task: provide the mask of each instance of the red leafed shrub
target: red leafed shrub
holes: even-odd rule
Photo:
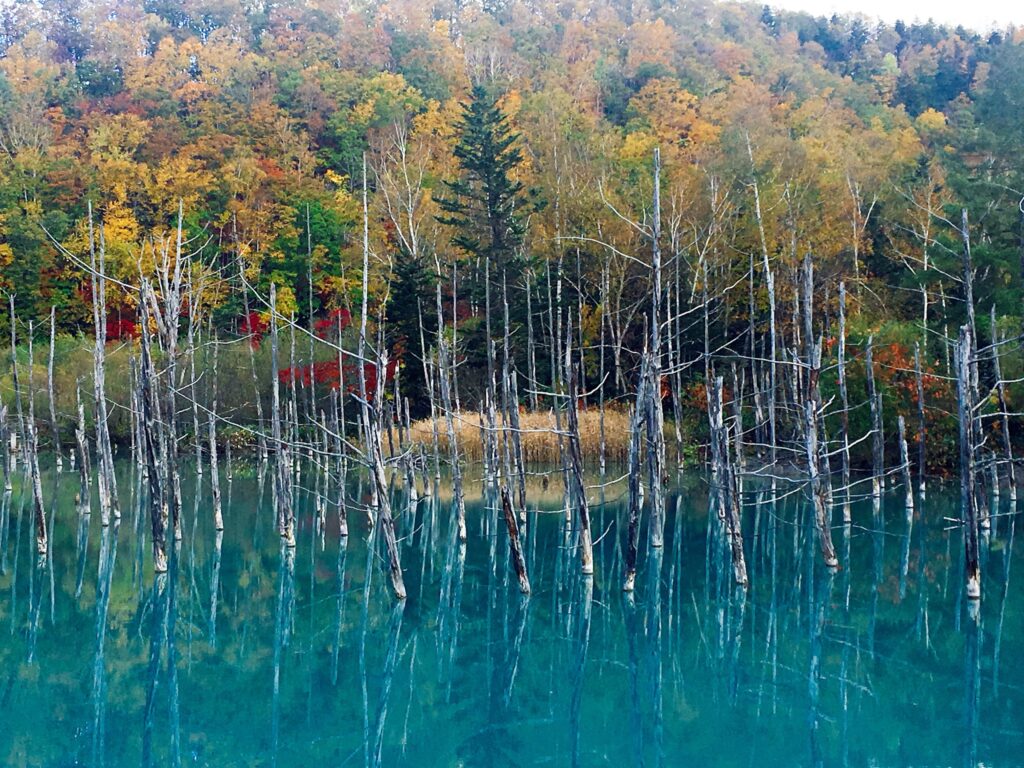
[[[108,317],[106,321],[106,339],[111,340],[136,339],[140,336],[140,328],[138,323],[132,320],[112,317]]]
[[[321,338],[327,338],[339,331],[343,331],[351,324],[351,314],[349,310],[344,308],[338,308],[333,310],[324,318],[316,321],[314,325],[314,330],[317,336]]]
[[[279,377],[282,383],[289,384],[294,380],[307,386],[312,382],[337,390],[344,378],[345,392],[358,394],[360,390],[359,374],[362,367],[368,399],[372,399],[377,387],[377,366],[370,361],[361,366],[350,354],[343,355],[343,364],[339,376],[339,365],[336,359],[317,362],[313,364],[284,369],[279,372]],[[397,369],[398,359],[393,359],[388,362],[385,383],[391,382]]]
[[[269,329],[269,324],[258,312],[251,312],[242,316],[239,325],[239,332],[243,335],[247,335],[251,336],[251,344],[256,347]]]

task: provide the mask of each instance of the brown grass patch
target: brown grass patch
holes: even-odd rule
[[[552,411],[522,413],[519,418],[524,459],[528,464],[556,463],[561,461],[555,415]],[[604,419],[606,458],[609,463],[626,462],[628,458],[630,431],[629,413],[620,409],[606,409]],[[482,434],[478,415],[468,412],[455,416],[455,426],[460,452],[466,459],[482,459]],[[601,427],[599,410],[594,407],[579,412],[579,425],[581,448],[585,459],[597,460],[600,454]],[[430,418],[417,421],[411,425],[411,439],[431,452],[433,444],[433,426]],[[437,428],[442,452],[447,451],[447,430],[444,418],[439,418]],[[564,415],[562,416],[562,430],[567,429]],[[499,418],[498,427],[503,428],[503,420]]]

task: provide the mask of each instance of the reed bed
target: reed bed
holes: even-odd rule
[[[560,465],[561,455],[554,410],[521,413],[519,418],[524,459],[527,464],[541,464]],[[630,423],[629,415],[623,408],[607,408],[604,415],[605,455],[608,463],[626,463],[629,451]],[[475,414],[463,411],[454,420],[460,453],[471,461],[483,458],[480,421]],[[584,459],[593,461],[593,467],[597,466],[601,442],[601,417],[598,409],[593,407],[579,412],[580,443]],[[415,422],[411,426],[410,439],[429,451],[433,445],[433,424],[428,417]],[[447,431],[443,422],[438,422],[437,429],[442,452],[447,451]],[[498,417],[498,430],[504,429],[504,420]],[[565,415],[562,416],[562,431],[566,429]]]

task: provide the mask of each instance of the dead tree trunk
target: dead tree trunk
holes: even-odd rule
[[[144,303],[140,308],[140,315],[142,332],[141,359],[139,378],[139,398],[142,408],[143,432],[145,440],[146,472],[149,483],[149,496],[154,566],[155,573],[165,573],[168,567],[166,543],[167,510],[162,470],[162,451],[158,431],[160,427],[159,396],[156,390],[156,377],[151,353],[148,318]]]
[[[105,244],[103,228],[99,229],[99,246],[97,250],[93,227],[92,207],[89,203],[89,238],[91,267],[90,272],[93,302],[92,301],[95,340],[93,361],[94,383],[94,406],[98,463],[98,482],[101,518],[104,525],[109,524],[110,514],[119,520],[120,514],[109,431],[105,382],[106,309],[105,294],[106,289],[105,266]]]
[[[208,445],[210,468],[212,498],[215,530],[222,531],[224,527],[222,511],[221,494],[219,475],[217,438],[216,431],[218,396],[217,378],[219,350],[215,340],[214,355],[212,369],[212,394],[210,408],[208,414]]]
[[[927,430],[925,410],[925,397],[921,365],[919,344],[915,341],[915,371],[917,398],[918,424],[917,452],[918,474],[918,490],[920,497],[924,501],[926,490],[926,438]]]
[[[805,442],[809,484],[823,559],[826,566],[830,568],[839,567],[831,535],[831,518],[822,473],[823,454],[826,448],[819,439],[819,422],[818,415],[822,407],[819,384],[821,369],[821,339],[812,345],[810,365],[807,384],[808,390],[804,405],[804,419]]]
[[[1001,420],[1004,457],[1007,464],[1007,482],[1011,507],[1015,506],[1017,497],[1016,476],[1010,429],[1009,409],[1006,394],[1006,385],[1002,377],[1001,362],[1001,347],[996,326],[995,307],[991,307],[991,318],[990,322],[992,331],[993,369],[996,380],[996,388]]]
[[[884,443],[882,413],[882,401],[881,394],[877,389],[875,381],[872,347],[872,338],[868,337],[865,354],[867,394],[869,399],[872,429],[872,495],[873,507],[875,516],[880,515],[881,503],[882,483],[884,479]]]
[[[630,422],[630,437],[627,474],[628,482],[628,527],[625,557],[625,575],[623,588],[624,592],[634,592],[637,563],[641,509],[641,462],[640,457],[642,426],[643,401],[646,396],[644,392],[647,381],[646,374],[642,371],[635,405],[632,412]],[[645,356],[642,366],[646,367],[647,361]]]
[[[567,347],[567,373],[568,395],[567,411],[568,423],[568,465],[571,482],[571,495],[574,499],[579,523],[581,570],[583,575],[593,575],[593,553],[589,510],[584,480],[576,397],[576,372],[570,364],[568,358],[570,353]]]
[[[465,542],[467,538],[465,507],[457,433],[454,424],[454,407],[449,376],[450,370],[454,370],[454,360],[449,361],[448,344],[444,334],[443,311],[439,278],[436,288],[436,298],[438,318],[438,362],[439,384],[445,417],[453,485],[454,501],[459,541]],[[440,264],[438,264],[438,274],[441,274]]]
[[[38,434],[35,421],[33,374],[34,361],[33,356],[33,325],[30,320],[28,333],[29,369],[28,402],[28,416],[26,424],[26,448],[29,464],[32,488],[36,545],[38,557],[44,558],[48,550],[48,533],[38,456]]]
[[[665,458],[663,405],[661,398],[661,330],[662,274],[660,239],[661,235],[660,181],[661,167],[660,150],[655,148],[653,158],[653,211],[652,246],[652,302],[651,311],[649,378],[646,421],[648,445],[648,480],[651,493],[651,532],[650,543],[654,548],[663,546],[665,511],[663,488]]]
[[[529,595],[531,591],[526,564],[520,541],[518,524],[512,501],[511,494],[506,483],[501,485],[501,495],[503,512],[508,534],[511,560],[518,579],[521,592],[525,595]]]
[[[898,418],[898,425],[901,471],[905,492],[905,503],[908,531],[912,523],[914,511],[914,498],[912,477],[910,466],[909,451],[906,436],[905,419],[902,414]]]
[[[841,469],[843,492],[843,522],[847,525],[851,523],[851,497],[852,493],[851,482],[849,425],[849,401],[846,371],[846,296],[845,283],[841,282],[839,288],[839,312],[838,357],[837,363],[838,373],[838,385],[842,410],[840,415]]]
[[[50,338],[47,373],[47,380],[49,407],[51,426],[51,434],[56,461],[57,471],[61,471],[63,467],[63,462],[58,420],[56,409],[56,402],[54,386],[54,361],[56,333],[55,328],[55,307],[52,306],[50,316]]]
[[[275,482],[274,487],[276,514],[278,533],[288,547],[295,547],[294,526],[291,492],[291,475],[288,458],[288,449],[282,434],[280,389],[278,356],[279,352],[278,317],[276,306],[276,286],[272,283],[270,289],[271,323],[272,409],[272,436],[275,454]]]
[[[712,375],[711,390],[708,394],[709,417],[711,432],[712,459],[717,488],[716,492],[719,496],[719,508],[724,532],[731,552],[734,580],[739,585],[747,585],[748,579],[743,546],[740,506],[735,470],[732,464],[730,456],[728,431],[724,423],[723,402],[724,377]]]
[[[88,514],[91,506],[91,494],[90,479],[91,471],[86,429],[84,406],[81,397],[80,380],[76,385],[77,427],[75,433],[80,485],[78,496],[79,512],[83,514]]]
[[[397,542],[388,486],[384,468],[380,428],[377,414],[371,412],[366,422],[366,434],[368,442],[366,449],[370,472],[377,491],[378,519],[384,539],[388,556],[389,570],[394,595],[397,600],[406,600],[406,591],[401,567],[399,550]],[[378,370],[382,372],[379,379],[383,379],[383,373],[387,368],[387,359],[382,356],[378,361]],[[364,402],[364,413],[375,410]]]
[[[971,359],[973,352],[972,335],[968,324],[960,328],[959,340],[956,350],[956,362],[959,430],[960,434],[961,503],[964,529],[966,594],[970,600],[981,599],[981,581],[979,547],[979,519],[975,493],[976,474],[974,434],[974,414],[973,389],[971,385]]]

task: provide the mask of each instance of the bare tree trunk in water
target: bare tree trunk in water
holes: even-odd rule
[[[728,431],[724,423],[723,405],[724,377],[712,374],[711,387],[708,393],[708,411],[711,434],[713,473],[717,487],[719,515],[727,542],[730,548],[735,584],[746,586],[748,582],[748,577],[743,546],[740,501],[738,497],[735,470],[731,463]]]
[[[640,448],[642,429],[641,421],[647,381],[646,371],[642,371],[639,382],[637,397],[630,419],[630,439],[628,461],[628,524],[627,543],[625,555],[625,574],[623,591],[632,592],[635,588],[641,509],[642,500],[640,491],[641,473]],[[646,355],[641,366],[645,369],[648,363]]]
[[[91,492],[90,481],[91,471],[86,429],[84,406],[81,397],[80,379],[76,384],[76,401],[78,422],[75,432],[80,487],[78,495],[79,510],[80,514],[88,514],[91,507]]]
[[[1001,368],[1001,355],[996,322],[995,309],[994,304],[991,309],[991,325],[993,357],[993,368],[996,380],[996,387],[1001,418],[1003,447],[1005,460],[1007,464],[1007,481],[1011,508],[1015,507],[1017,496],[1015,465],[1011,439],[1009,411],[1006,393],[1006,384],[1003,379]]]
[[[531,591],[530,583],[528,577],[525,559],[522,551],[517,520],[512,501],[511,494],[506,483],[501,485],[501,494],[503,513],[508,533],[511,560],[518,579],[521,592],[525,595],[529,595]]]
[[[278,353],[278,318],[276,306],[276,285],[271,282],[270,292],[271,320],[272,409],[271,415],[272,425],[272,439],[274,444],[275,458],[274,490],[277,526],[279,534],[289,548],[295,546],[294,528],[291,493],[291,476],[288,464],[288,450],[282,435]]]
[[[55,307],[51,305],[50,322],[50,338],[47,373],[47,382],[51,429],[51,434],[56,462],[57,472],[62,471],[63,462],[58,420],[56,410],[56,401],[54,387],[54,361],[56,333],[55,328]]]
[[[209,456],[211,475],[211,484],[215,531],[222,531],[224,527],[222,512],[221,493],[219,477],[218,454],[216,428],[218,392],[217,387],[217,377],[219,348],[215,341],[212,371],[212,395],[210,409],[208,413],[208,424]]]
[[[921,364],[919,343],[915,342],[915,348],[914,352],[917,399],[918,425],[917,451],[918,455],[917,461],[918,465],[918,490],[920,497],[924,501],[926,490],[926,438],[927,430],[925,412],[925,397]]]
[[[873,507],[875,518],[880,514],[882,485],[884,478],[884,443],[882,413],[882,399],[881,392],[876,389],[872,349],[873,338],[868,337],[865,353],[866,379],[867,395],[869,400],[872,430],[872,497]]]
[[[154,569],[155,573],[165,573],[168,569],[166,539],[167,511],[161,466],[162,452],[159,443],[158,431],[160,422],[159,397],[155,390],[156,381],[150,347],[149,319],[144,303],[140,303],[140,316],[142,332],[141,359],[139,378],[139,397],[142,407],[143,431],[145,438],[146,472],[149,483],[149,495]]]
[[[48,538],[47,523],[41,483],[41,476],[38,458],[38,434],[35,421],[33,375],[34,362],[33,357],[33,325],[30,320],[28,338],[29,363],[28,410],[26,445],[31,477],[33,500],[35,532],[37,553],[40,558],[45,558],[48,550]]]
[[[589,511],[584,480],[577,409],[576,372],[570,364],[568,347],[566,352],[568,395],[567,411],[568,421],[568,466],[572,487],[571,496],[575,498],[580,530],[580,542],[581,572],[585,575],[593,575],[593,554]],[[571,321],[568,335],[571,340]]]
[[[959,341],[956,351],[956,360],[959,428],[960,434],[961,503],[964,527],[966,595],[971,600],[981,599],[981,581],[979,547],[979,523],[975,492],[976,474],[973,417],[974,406],[971,382],[971,358],[973,351],[972,337],[969,325],[965,325],[960,328]]]
[[[849,426],[849,402],[846,371],[846,295],[845,284],[841,282],[839,288],[839,321],[838,344],[838,385],[842,409],[840,416],[841,432],[841,467],[843,491],[843,521],[847,526],[852,522],[851,513],[851,480]]]
[[[808,382],[808,394],[805,401],[805,436],[809,483],[823,558],[826,566],[830,568],[838,567],[838,563],[831,536],[831,521],[822,476],[821,466],[823,446],[819,446],[818,415],[821,405],[819,382],[821,367],[821,340],[813,346]]]
[[[898,429],[900,450],[901,472],[903,481],[905,488],[905,501],[906,517],[908,525],[908,532],[913,520],[914,506],[914,498],[912,477],[910,468],[909,451],[906,438],[906,433],[905,420],[902,414],[898,416]]]

